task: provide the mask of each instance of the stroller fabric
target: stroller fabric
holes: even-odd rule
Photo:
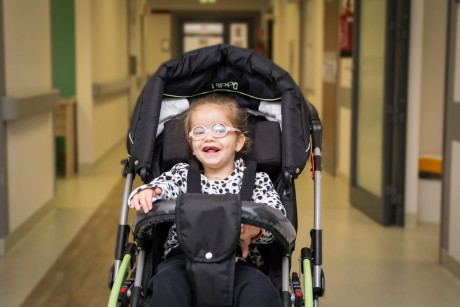
[[[241,202],[238,194],[212,195],[207,195],[192,193],[187,193],[179,196],[176,203],[176,221],[178,238],[182,250],[186,256],[186,267],[187,275],[195,297],[196,306],[206,307],[217,306],[233,306],[233,292],[236,250],[239,241],[241,214]]]

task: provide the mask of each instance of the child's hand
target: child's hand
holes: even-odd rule
[[[245,223],[241,229],[240,240],[240,245],[242,252],[242,258],[246,259],[248,255],[249,249],[249,245],[253,239],[258,237],[262,234],[262,229],[258,227],[250,225],[245,225]]]
[[[162,194],[162,189],[157,187],[155,188],[147,188],[142,190],[133,196],[130,202],[130,208],[134,208],[136,211],[140,211],[142,209],[144,213],[145,213],[149,212],[152,208],[152,204],[153,198],[158,196]]]

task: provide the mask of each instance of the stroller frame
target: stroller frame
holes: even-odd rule
[[[282,300],[284,307],[291,306],[319,306],[319,297],[323,296],[325,289],[325,281],[322,267],[322,235],[321,214],[322,126],[316,109],[309,102],[304,101],[308,110],[311,152],[307,154],[311,160],[312,168],[312,178],[314,182],[314,212],[313,227],[310,232],[311,244],[309,248],[303,247],[301,251],[300,261],[303,275],[304,292],[300,281],[299,274],[293,273],[291,279],[289,273],[290,269],[291,255],[295,242],[295,231],[286,218],[277,216],[277,227],[270,227],[271,222],[257,219],[257,210],[265,210],[267,206],[247,202],[243,202],[242,215],[242,222],[249,224],[262,226],[273,233],[276,238],[284,242],[285,248],[281,263],[282,276],[281,281]],[[114,264],[109,279],[109,287],[112,289],[108,306],[138,306],[139,300],[142,294],[142,279],[146,253],[140,244],[128,243],[128,239],[131,228],[128,224],[128,216],[129,210],[127,202],[136,174],[145,182],[149,182],[153,177],[150,165],[144,165],[141,159],[133,161],[129,143],[128,142],[129,159],[122,161],[124,165],[123,175],[126,179],[125,183],[116,243]],[[174,220],[175,201],[162,201],[160,206],[161,210],[151,213],[149,218],[146,214],[139,214],[135,217],[133,235],[137,238],[153,223],[169,222]],[[248,50],[230,46],[219,45],[191,52],[182,56],[181,61],[188,57],[192,58],[201,52],[214,52],[227,55],[233,52],[239,52],[250,58],[270,64],[270,68],[281,71],[284,78],[288,78],[289,82],[293,83],[288,74],[260,55]],[[283,165],[284,177],[291,182],[299,171],[297,166],[296,171],[286,170]],[[155,91],[160,91],[159,97],[169,96],[163,93],[164,88],[153,87]],[[135,265],[133,277],[127,278],[129,268]],[[141,220],[148,218],[148,222],[142,225]],[[128,140],[133,140],[130,133]],[[161,67],[170,68],[167,64]],[[153,132],[157,134],[156,127]],[[158,72],[151,78],[154,79]],[[211,84],[214,88],[217,84]],[[141,100],[145,93],[139,98]]]

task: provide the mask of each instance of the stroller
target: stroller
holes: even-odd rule
[[[286,217],[279,211],[263,204],[242,200],[237,222],[261,227],[272,233],[276,240],[270,244],[261,246],[261,252],[267,261],[262,270],[268,276],[280,293],[283,306],[319,306],[319,297],[324,296],[325,282],[322,267],[322,235],[320,210],[322,129],[317,112],[313,106],[305,101],[299,89],[288,74],[269,60],[253,51],[232,46],[218,45],[191,51],[164,63],[150,79],[139,96],[132,118],[127,140],[128,159],[123,161],[124,167],[123,174],[126,178],[115,252],[115,261],[109,278],[110,296],[108,306],[140,306],[144,296],[143,290],[153,275],[156,267],[162,260],[164,242],[168,230],[173,222],[184,217],[184,213],[175,200],[163,200],[156,203],[153,210],[147,213],[138,212],[134,218],[132,233],[134,242],[129,241],[128,209],[127,200],[136,174],[146,184],[179,162],[187,162],[190,154],[186,140],[183,136],[181,115],[198,96],[214,92],[233,96],[248,113],[250,137],[253,142],[252,150],[245,159],[255,161],[254,169],[268,173],[286,210]],[[294,251],[297,227],[297,207],[294,181],[303,170],[310,157],[314,182],[314,228],[310,231],[311,247],[301,249],[301,272],[290,273],[292,252]],[[213,261],[190,259],[201,271],[214,268],[223,259],[229,255],[228,250],[219,250]],[[207,287],[213,287],[217,282],[207,280],[211,274],[207,273],[206,278],[197,278],[194,288],[206,290],[200,294],[206,296]],[[213,195],[200,195],[200,201]],[[243,180],[242,190],[247,182]],[[303,274],[303,288],[300,280]]]

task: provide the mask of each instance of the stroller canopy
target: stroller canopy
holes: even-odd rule
[[[301,173],[308,159],[310,147],[310,131],[309,108],[298,87],[288,73],[263,56],[251,50],[225,45],[217,45],[188,52],[162,64],[155,74],[149,80],[138,99],[133,115],[129,131],[128,146],[129,160],[137,174],[143,168],[151,169],[152,157],[160,120],[160,114],[164,100],[168,98],[181,99],[192,99],[200,95],[215,92],[232,93],[237,96],[240,106],[256,112],[260,112],[262,105],[266,109],[276,105],[281,111],[282,145],[282,172],[288,172],[295,178]]]

